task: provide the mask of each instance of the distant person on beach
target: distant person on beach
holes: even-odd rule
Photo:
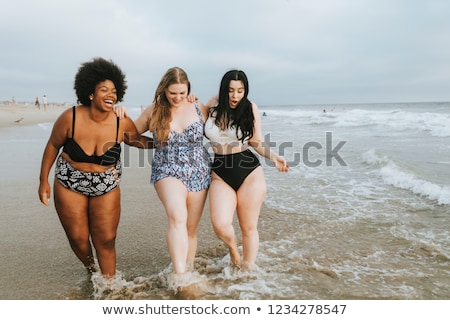
[[[43,103],[44,111],[48,110],[47,109],[47,99],[46,95],[43,95]]]
[[[98,271],[95,261],[97,259],[102,276],[108,278],[116,275],[116,256],[115,241],[121,211],[120,190],[119,186],[122,171],[121,158],[121,142],[140,148],[152,148],[152,138],[139,135],[132,120],[128,118],[119,119],[112,110],[116,102],[122,101],[127,87],[125,76],[121,69],[111,61],[100,58],[96,58],[81,65],[75,77],[74,88],[80,105],[64,111],[54,123],[53,129],[43,154],[40,174],[39,197],[41,202],[48,207],[51,189],[48,179],[49,173],[56,159],[54,186],[54,197],[55,207],[72,249],[90,273]]]
[[[249,86],[247,77],[243,71],[233,70],[226,73],[222,78],[218,97],[213,98],[206,104],[210,109],[210,115],[205,125],[205,135],[209,139],[215,155],[212,167],[212,180],[209,192],[211,222],[214,230],[218,237],[228,246],[232,264],[244,270],[253,270],[257,267],[255,263],[259,246],[259,236],[257,227],[260,211],[266,192],[266,184],[263,169],[256,155],[251,151],[249,146],[260,155],[272,161],[278,171],[287,172],[289,169],[284,158],[273,152],[263,140],[260,113],[256,104],[248,99]],[[243,258],[242,263],[238,247],[237,240],[233,226],[233,218],[236,210],[237,216],[242,234]]]
[[[190,84],[187,74],[181,68],[172,67],[163,75],[155,93],[153,103],[147,108],[143,112],[135,122],[139,133],[150,131],[153,135],[156,150],[153,158],[150,182],[154,184],[155,189],[165,209],[168,220],[168,227],[166,238],[168,249],[172,264],[173,276],[184,275],[193,268],[197,247],[197,228],[203,211],[210,182],[210,157],[203,145],[204,131],[204,122],[207,116],[207,109],[198,102],[189,102],[187,98],[190,92]]]
[[[38,97],[36,97],[35,101],[35,105],[39,110],[40,108],[40,102]]]

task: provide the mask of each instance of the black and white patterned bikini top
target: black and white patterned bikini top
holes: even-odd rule
[[[117,118],[116,141],[115,145],[109,149],[102,155],[87,155],[85,152],[74,139],[75,117],[75,105],[73,108],[72,133],[72,137],[67,139],[65,144],[63,150],[73,161],[80,162],[84,162],[97,164],[105,166],[116,164],[120,160],[121,150],[121,144],[117,141],[119,129],[119,118]]]

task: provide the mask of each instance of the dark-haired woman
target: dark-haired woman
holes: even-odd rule
[[[168,220],[168,228],[166,236],[167,245],[172,264],[172,273],[173,285],[177,287],[183,283],[183,277],[192,271],[197,248],[197,230],[203,211],[211,178],[210,171],[210,157],[203,145],[204,129],[204,122],[207,116],[207,110],[201,103],[188,101],[191,86],[187,74],[182,68],[174,67],[167,70],[161,79],[154,96],[153,103],[147,108],[143,112],[135,122],[139,133],[148,131],[152,133],[155,143],[155,152],[152,163],[151,181],[165,209]]]
[[[54,186],[54,195],[55,207],[72,249],[90,273],[98,270],[94,259],[97,258],[102,276],[113,277],[116,273],[116,256],[115,241],[120,215],[120,208],[121,148],[121,142],[141,148],[152,148],[152,140],[139,134],[132,120],[128,118],[119,119],[113,111],[114,104],[123,99],[127,87],[124,73],[111,61],[99,57],[81,65],[75,77],[74,88],[80,105],[64,111],[56,121],[43,154],[40,174],[39,197],[41,202],[48,206],[51,192],[51,188],[48,181],[49,173],[56,159]]]
[[[272,161],[279,171],[285,172],[289,169],[284,158],[271,151],[267,144],[263,142],[260,114],[256,104],[248,100],[249,87],[247,78],[244,72],[239,70],[231,70],[223,76],[220,86],[219,95],[208,102],[207,106],[211,107],[210,115],[205,124],[205,134],[210,141],[215,154],[212,169],[212,180],[209,192],[211,221],[216,234],[229,248],[231,262],[236,266],[248,270],[254,269],[259,245],[259,236],[257,227],[260,211],[266,192],[266,185],[263,170],[258,158],[250,149],[249,146],[260,155]],[[242,234],[242,244],[243,250],[242,263],[237,244],[237,240],[232,223],[235,210],[236,212]]]

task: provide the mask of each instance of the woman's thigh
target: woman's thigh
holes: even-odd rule
[[[110,239],[115,237],[120,218],[121,211],[120,188],[118,187],[103,195],[89,198],[89,211],[90,229],[93,237],[96,237],[106,239]]]
[[[179,180],[175,178],[169,177],[170,178],[165,178],[158,181],[154,184],[155,189],[165,209],[168,216],[169,220],[175,219],[177,220],[182,219],[187,220],[187,205],[188,191],[185,185]]]
[[[257,223],[262,205],[266,194],[266,184],[262,166],[258,167],[248,176],[237,192],[237,214],[242,228],[247,227],[252,228],[256,228]]]
[[[237,198],[236,191],[225,182],[215,173],[213,171],[212,175],[212,179],[209,191],[210,213],[211,219],[213,224],[218,226],[221,225],[228,225],[232,223],[235,210],[236,210]]]
[[[65,188],[62,184],[55,180],[54,185],[54,195],[55,207],[61,223],[68,236],[72,238],[89,238],[89,232],[88,197],[84,195]]]

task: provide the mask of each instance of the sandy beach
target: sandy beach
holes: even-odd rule
[[[426,103],[424,104],[336,105],[326,115],[315,106],[274,107],[265,109],[264,128],[280,146],[286,141],[292,141],[293,147],[287,147],[285,157],[293,164],[288,174],[280,173],[263,161],[268,190],[259,221],[260,246],[257,261],[259,272],[248,274],[230,269],[228,253],[212,231],[207,204],[197,233],[199,238],[195,268],[205,279],[195,300],[250,300],[333,300],[337,299],[448,300],[450,296],[449,267],[449,233],[448,206],[450,202],[448,183],[448,143],[449,103]],[[49,106],[47,113],[31,105],[13,106],[0,104],[0,172],[2,177],[0,207],[0,300],[89,300],[96,299],[95,288],[81,264],[71,250],[52,203],[47,207],[40,203],[37,194],[41,157],[54,121],[61,112],[70,106]],[[165,240],[167,218],[153,187],[149,182],[152,151],[123,147],[124,166],[121,185],[122,213],[117,240],[117,268],[127,284],[118,291],[100,298],[131,300],[162,300],[177,299],[166,283],[170,261]],[[338,153],[348,166],[338,165],[335,158],[330,166],[325,165],[325,148],[314,154],[309,161],[324,161],[324,165],[313,167],[293,161],[308,141],[326,145],[325,134],[333,130],[332,146],[337,148],[339,141],[348,141]],[[131,114],[133,119],[140,113],[137,107]],[[14,121],[23,118],[19,124]]]
[[[2,264],[0,299],[68,299],[88,299],[92,289],[83,267],[71,250],[52,203],[47,207],[40,203],[37,194],[40,163],[42,152],[37,152],[24,162],[29,164],[18,169],[18,174],[8,171],[8,175],[13,177],[4,179],[1,189],[0,253]],[[117,269],[128,279],[152,275],[162,271],[169,265],[170,261],[166,248],[165,235],[167,224],[165,212],[149,180],[150,172],[149,157],[152,153],[125,146],[123,150],[129,164],[124,166],[121,185],[122,199],[122,212],[117,241]],[[49,106],[45,113],[32,105],[0,105],[0,134],[9,127],[24,126],[48,122],[54,122],[65,108],[58,106]],[[221,247],[210,226],[208,206],[206,205],[199,231],[199,255],[207,251],[220,249]],[[2,170],[16,170],[2,164]],[[217,254],[225,255],[227,250],[223,250]],[[37,148],[43,150],[45,143]],[[19,124],[14,121],[24,118]],[[52,174],[49,180],[52,184],[53,178]]]
[[[0,128],[16,125],[29,125],[41,123],[46,122],[51,122],[55,121],[58,116],[67,108],[61,105],[49,104],[46,111],[43,110],[43,106],[41,104],[41,109],[39,109],[30,103],[28,104],[20,103],[0,104]]]

